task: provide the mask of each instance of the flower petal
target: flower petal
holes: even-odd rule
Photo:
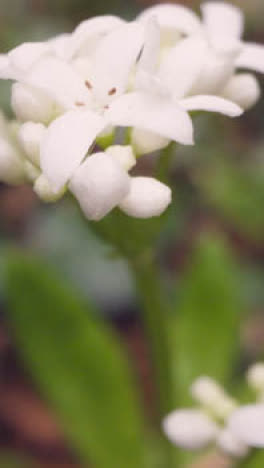
[[[140,71],[142,70],[148,73],[155,73],[158,62],[160,50],[160,29],[158,24],[155,18],[150,18],[148,22],[146,23],[144,47],[139,60],[137,69]]]
[[[136,164],[136,159],[134,155],[132,147],[128,145],[127,146],[121,145],[112,145],[114,146],[109,146],[105,151],[106,154],[108,154],[114,159],[119,162],[120,165],[127,171],[131,170]]]
[[[130,178],[127,173],[122,167],[119,162],[110,156],[104,153],[97,153],[87,158],[78,168],[75,172],[70,182],[69,188],[78,200],[83,211],[88,219],[95,220],[99,220],[107,214],[126,196],[129,191],[130,185]]]
[[[220,97],[208,95],[203,95],[199,96],[195,96],[183,99],[179,101],[180,105],[187,111],[196,111],[200,110],[220,113],[226,115],[230,117],[238,117],[243,113],[243,109],[236,104],[226,99]]]
[[[51,50],[48,42],[27,42],[29,43],[24,43],[15,48],[8,53],[8,56],[10,60],[11,65],[23,72],[29,70],[32,65],[38,60],[45,55],[51,52]]]
[[[11,80],[17,80],[21,77],[21,73],[12,66],[10,62],[10,58],[9,58],[8,54],[0,54],[0,79]]]
[[[65,108],[71,107],[78,102],[85,103],[89,102],[90,98],[90,92],[85,85],[84,80],[74,71],[73,67],[59,59],[52,57],[48,57],[40,60],[35,64],[25,78],[24,82],[29,85],[46,92],[47,94],[59,104]]]
[[[233,413],[229,421],[229,427],[232,432],[242,441],[246,444],[252,447],[260,448],[264,447],[264,404],[253,404],[240,407]]]
[[[158,75],[162,83],[168,88],[175,98],[183,97],[188,93],[201,73],[205,60],[205,56],[207,48],[207,45],[205,41],[201,39],[192,37],[183,40],[171,49],[165,56],[161,63]]]
[[[108,15],[104,15],[102,16],[98,16],[84,21],[79,24],[72,34],[71,39],[69,43],[68,54],[69,58],[72,58],[73,56],[88,55],[93,52],[95,48],[103,37],[111,31],[125,23],[125,21],[116,16]]]
[[[83,159],[99,133],[102,131],[106,124],[103,118],[92,112],[88,111],[73,110],[68,112],[54,121],[48,128],[41,145],[40,154],[40,161],[43,172],[52,186],[52,189],[56,191],[63,187],[68,181]]]
[[[163,429],[170,441],[176,445],[189,450],[196,450],[205,447],[215,439],[218,433],[218,427],[206,414],[199,410],[187,409],[181,409],[173,412],[166,417],[163,422]]]
[[[239,56],[236,62],[237,67],[245,68],[262,73],[264,73],[264,46],[259,44],[253,43],[244,43],[244,47],[242,52]]]
[[[118,206],[128,215],[138,218],[148,218],[161,215],[167,208],[171,201],[171,191],[169,187],[153,178],[147,177],[132,177],[131,179],[130,190],[128,194]]]
[[[183,144],[193,144],[193,131],[192,122],[188,114],[168,97],[163,97],[141,92],[135,92],[124,95],[112,103],[106,114],[113,125],[128,127],[136,127],[140,129],[151,131],[171,140],[177,141]]]
[[[227,3],[219,1],[214,1],[202,4],[201,8],[203,16],[205,26],[210,36],[216,35],[227,36],[240,39],[243,33],[244,25],[244,19],[242,11],[239,8]]]
[[[133,22],[124,25],[116,29],[104,38],[100,43],[96,51],[93,63],[95,81],[93,84],[94,91],[97,97],[101,102],[106,103],[122,93],[127,89],[129,76],[132,68],[136,61],[144,43],[144,29],[141,24]]]
[[[141,155],[153,152],[167,147],[170,141],[169,139],[162,137],[152,132],[133,127],[131,134],[131,144],[134,150],[137,155]]]
[[[190,9],[180,5],[164,4],[166,5],[159,5],[151,7],[145,10],[138,18],[139,20],[144,22],[150,20],[148,19],[154,16],[157,20],[161,28],[168,31],[168,32],[177,31],[184,34],[193,34],[201,31],[201,24],[199,19],[195,13]]]
[[[21,145],[26,155],[35,166],[39,167],[40,161],[40,145],[46,131],[46,127],[43,124],[39,123],[30,122],[26,122],[19,128],[18,137],[19,142]]]
[[[247,73],[241,73],[233,76],[229,81],[225,87],[222,93],[222,97],[229,100],[233,101],[245,110],[251,108],[259,100],[261,93],[260,86],[255,76],[251,74]]]
[[[12,88],[11,101],[12,108],[18,120],[23,121],[21,122],[27,121],[47,123],[49,122],[53,116],[55,106],[53,101],[40,90],[18,82],[13,84]]]
[[[247,455],[249,451],[249,447],[236,437],[236,436],[233,432],[228,429],[223,429],[220,433],[217,440],[217,444],[220,449],[227,454],[232,456],[233,457],[238,457],[238,458],[247,456]]]

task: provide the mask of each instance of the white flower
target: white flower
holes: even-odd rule
[[[146,36],[144,48],[137,66],[135,81],[135,90],[125,94],[111,104],[107,114],[113,125],[132,127],[137,130],[150,132],[149,142],[151,139],[151,133],[155,135],[157,147],[152,143],[143,148],[144,153],[167,145],[168,139],[185,144],[193,144],[193,126],[187,111],[198,110],[204,110],[223,113],[232,117],[240,115],[243,111],[239,106],[222,98],[211,96],[195,96],[191,98],[183,99],[184,93],[181,88],[182,82],[188,78],[188,73],[178,85],[177,78],[179,72],[175,67],[173,71],[170,62],[168,70],[165,62],[158,67],[158,57],[160,48],[159,27],[153,19],[146,24]],[[137,142],[134,143],[138,151]],[[132,133],[132,138],[136,135]]]
[[[18,133],[18,140],[25,153],[27,157],[36,167],[40,167],[40,146],[45,134],[46,128],[43,124],[31,122],[27,122],[20,126]]]
[[[168,73],[170,81],[177,79],[176,83],[181,82],[184,95],[207,94],[215,94],[232,100],[241,106],[247,108],[254,104],[259,95],[257,86],[254,77],[246,82],[249,88],[245,102],[245,95],[241,93],[241,83],[240,79],[234,81],[234,74],[237,68],[245,68],[264,73],[264,46],[241,41],[244,23],[242,13],[239,8],[224,2],[213,1],[202,5],[203,23],[190,9],[176,5],[165,5],[153,7],[147,10],[138,18],[145,23],[150,17],[155,16],[161,27],[163,33],[180,34],[189,36],[167,49],[161,64],[161,68],[168,72],[172,69],[172,74]],[[188,72],[186,81],[186,71]]]
[[[226,453],[234,457],[242,457],[246,456],[249,450],[247,442],[243,440],[238,432],[229,425],[229,420],[236,412],[237,404],[230,398],[219,384],[209,377],[201,377],[194,382],[191,388],[191,395],[200,403],[200,408],[181,409],[174,411],[165,418],[163,422],[163,429],[170,440],[176,445],[191,450],[202,449],[213,443]]]
[[[232,415],[229,421],[229,426],[230,430],[236,434],[240,439],[244,443],[252,447],[260,448],[264,448],[264,404],[253,404],[249,405],[242,406],[235,411]]]

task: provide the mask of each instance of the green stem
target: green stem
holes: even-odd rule
[[[171,163],[173,158],[175,154],[175,144],[176,143],[172,142],[161,152],[156,168],[156,177],[161,181],[167,184],[169,176],[168,178],[168,176]]]
[[[159,416],[159,423],[171,409],[172,398],[171,397],[172,388],[170,362],[167,324],[168,313],[169,311],[167,298],[161,286],[155,263],[151,255],[142,257],[132,264],[136,283],[140,301],[142,305],[142,309],[144,325],[149,342],[149,346],[152,366],[155,382],[157,405]]]

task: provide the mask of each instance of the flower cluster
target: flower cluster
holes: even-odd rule
[[[256,448],[264,447],[264,363],[257,363],[248,370],[247,377],[247,381],[252,390],[256,393],[256,403],[244,405],[239,405],[238,401],[230,397],[218,383],[209,377],[200,377],[193,384],[191,388],[191,394],[193,398],[199,406],[195,408],[180,409],[176,410],[167,416],[163,422],[163,427],[164,431],[171,442],[178,446],[188,450],[196,450],[204,448],[214,443],[220,450],[234,458],[242,458],[248,455],[251,447]]]
[[[171,200],[171,189],[152,177],[134,177],[128,174],[140,155],[164,148],[172,142],[188,145],[193,144],[193,125],[189,112],[201,110],[225,114],[231,117],[238,116],[258,100],[260,93],[258,82],[252,73],[236,73],[240,67],[264,73],[264,46],[242,42],[243,16],[239,8],[220,2],[209,2],[202,6],[202,20],[187,8],[177,5],[162,5],[147,9],[131,23],[114,16],[101,16],[84,21],[71,33],[61,35],[44,42],[25,43],[0,56],[0,78],[13,80],[11,102],[16,118],[15,123],[6,123],[1,126],[0,179],[8,183],[31,182],[35,191],[45,201],[56,201],[67,189],[75,195],[88,219],[99,220],[117,206],[128,215],[145,218],[158,215],[166,209]],[[116,144],[116,130],[120,127],[127,128],[126,145]]]

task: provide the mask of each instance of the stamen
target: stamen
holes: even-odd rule
[[[80,101],[76,101],[75,104],[76,106],[81,107],[79,106],[84,106],[85,104],[84,103]]]
[[[89,89],[91,90],[93,86],[92,85],[87,79],[85,82],[85,86]]]
[[[114,95],[117,91],[118,90],[114,87],[115,88],[110,89],[108,93],[109,97],[110,96]]]

